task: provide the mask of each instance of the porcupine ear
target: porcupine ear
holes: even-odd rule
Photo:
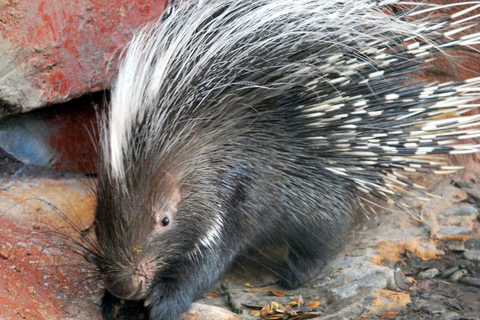
[[[165,191],[166,199],[163,199],[163,202],[161,206],[155,213],[155,225],[154,232],[163,232],[168,225],[174,220],[174,215],[178,208],[181,198],[180,188],[179,188],[178,184],[168,172],[164,172],[162,177],[160,181],[161,187]]]

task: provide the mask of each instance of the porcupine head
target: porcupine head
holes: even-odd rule
[[[439,125],[429,118],[429,112],[441,112],[445,108],[434,104],[456,94],[450,108],[473,100],[448,84],[427,88],[407,86],[405,75],[418,70],[421,58],[431,55],[431,42],[420,42],[410,52],[404,41],[437,32],[441,25],[406,23],[397,16],[384,14],[373,1],[212,0],[182,3],[166,20],[149,25],[136,34],[124,55],[112,93],[110,110],[103,127],[94,227],[97,240],[87,259],[98,267],[106,289],[102,304],[103,318],[112,319],[122,299],[144,301],[151,319],[174,320],[223,275],[235,257],[249,247],[268,241],[288,245],[289,254],[279,279],[282,285],[292,288],[308,282],[338,248],[339,239],[351,226],[359,199],[387,198],[394,194],[392,184],[408,184],[393,174],[394,170],[406,167],[428,171],[446,169],[426,161],[408,158],[414,154],[448,153],[455,149],[444,144],[452,139],[451,134],[434,136],[443,130],[452,131],[462,121],[469,124],[471,118],[459,116],[454,124]],[[422,139],[417,133],[428,129],[435,141]]]

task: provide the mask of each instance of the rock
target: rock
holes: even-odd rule
[[[480,262],[480,250],[474,250],[470,251],[467,251],[463,253],[463,257],[468,260],[478,262]]]
[[[459,281],[460,279],[468,273],[468,271],[464,269],[460,269],[452,274],[449,278],[450,281],[455,282]]]
[[[99,91],[109,87],[112,76],[116,69],[118,54],[131,37],[134,30],[146,22],[158,17],[163,10],[165,1],[146,0],[136,3],[125,0],[103,1],[70,1],[67,6],[62,0],[37,0],[21,1],[16,0],[0,2],[0,79],[0,118],[8,114],[24,112],[47,105],[64,102],[88,93]]]
[[[432,268],[418,273],[417,278],[420,279],[431,279],[435,277],[440,274],[440,271],[436,268]]]
[[[440,236],[451,236],[468,235],[470,232],[470,230],[466,228],[462,227],[454,226],[442,226],[444,227],[440,227],[440,233],[439,231]]]
[[[477,208],[469,204],[463,204],[465,205],[461,205],[448,210],[447,211],[445,214],[451,214],[459,216],[476,215],[478,215],[479,212]]]
[[[463,277],[458,281],[462,283],[470,286],[474,286],[480,288],[480,278],[470,277]]]
[[[449,278],[452,274],[459,270],[459,266],[455,266],[453,267],[448,269],[443,272],[442,273],[440,276],[441,279],[445,279]]]
[[[241,320],[238,316],[231,312],[222,308],[213,306],[196,303],[194,303],[188,311],[179,318],[179,320]]]
[[[458,252],[462,252],[466,251],[465,244],[466,243],[460,242],[453,242],[455,243],[451,243],[447,244],[447,248],[451,251]]]
[[[467,187],[462,187],[462,190],[467,193],[468,196],[478,200],[479,198],[480,200],[480,184],[473,184]]]
[[[472,239],[468,239],[465,244],[465,248],[469,250],[480,250],[480,239],[474,238],[470,238]]]
[[[21,162],[31,164],[49,167],[62,171],[94,173],[95,169],[98,141],[96,115],[100,106],[93,100],[101,101],[104,97],[103,93],[72,100],[67,103],[24,114],[13,115],[0,120],[0,148]]]

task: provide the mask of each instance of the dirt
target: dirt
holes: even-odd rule
[[[445,255],[438,259],[433,259],[425,261],[407,252],[402,262],[401,269],[406,276],[412,276],[416,283],[410,288],[405,291],[410,293],[412,301],[405,310],[396,315],[395,319],[460,319],[480,319],[480,263],[464,259],[462,252],[447,251]],[[419,279],[418,273],[427,270],[436,270],[440,271],[439,275],[432,279]],[[475,279],[476,284],[466,284],[461,282],[470,279]],[[462,278],[456,280],[454,276],[460,274],[465,274]]]
[[[245,283],[230,280],[230,290],[234,292],[235,300],[243,311],[245,319],[258,319],[245,314],[255,313],[256,309],[275,302],[285,305],[301,296],[306,305],[318,300],[321,304],[312,310],[305,310],[310,314],[320,314],[319,319],[336,319],[340,320],[351,319],[387,319],[410,320],[414,319],[425,320],[469,320],[480,319],[480,263],[467,260],[462,257],[462,252],[456,252],[448,251],[438,259],[423,260],[411,252],[405,251],[401,260],[391,265],[407,281],[403,282],[395,275],[395,287],[385,291],[383,296],[390,305],[381,300],[378,295],[372,295],[371,299],[376,300],[378,309],[374,310],[366,308],[362,311],[361,301],[358,302],[358,309],[355,316],[345,310],[344,306],[338,306],[334,297],[322,294],[322,290],[315,286],[303,288],[293,291],[285,291],[276,285],[260,286],[245,285]],[[421,271],[438,270],[438,274],[434,278],[424,279],[418,275]],[[450,274],[454,269],[458,272],[464,272],[463,278],[459,281],[450,279]],[[475,280],[474,284],[461,283],[462,279]],[[274,314],[264,319],[277,319]],[[203,299],[208,303],[213,298],[208,297]],[[401,299],[407,299],[402,308]],[[217,286],[217,293],[222,293],[221,288]],[[254,268],[247,272],[256,272]],[[255,299],[256,303],[251,304]]]

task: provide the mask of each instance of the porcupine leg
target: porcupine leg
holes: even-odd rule
[[[181,314],[187,310],[193,301],[201,297],[225,272],[230,265],[235,253],[231,251],[227,251],[217,248],[218,251],[205,252],[203,256],[199,256],[199,260],[195,261],[190,261],[188,265],[173,267],[165,272],[166,276],[158,280],[154,285],[145,303],[149,310],[150,319],[169,320],[176,320]]]
[[[338,204],[332,213],[338,219],[328,222],[311,221],[306,223],[312,228],[300,230],[294,235],[290,235],[290,238],[286,240],[289,250],[288,256],[280,275],[279,284],[284,287],[289,289],[293,289],[307,284],[315,278],[323,269],[332,257],[336,256],[343,247],[345,242],[345,235],[355,221],[346,213],[351,212],[350,207],[344,206],[344,204]],[[317,223],[315,227],[312,226]]]
[[[290,245],[289,253],[282,271],[281,270],[280,278],[278,283],[283,287],[289,289],[294,289],[306,284],[314,278],[325,266],[328,260],[329,256],[325,249],[313,248],[310,250],[307,248],[295,248]]]
[[[101,303],[101,308],[102,318],[106,320],[109,319],[116,319],[118,311],[121,307],[121,301],[119,298],[115,297],[112,295],[106,290],[105,290]]]

